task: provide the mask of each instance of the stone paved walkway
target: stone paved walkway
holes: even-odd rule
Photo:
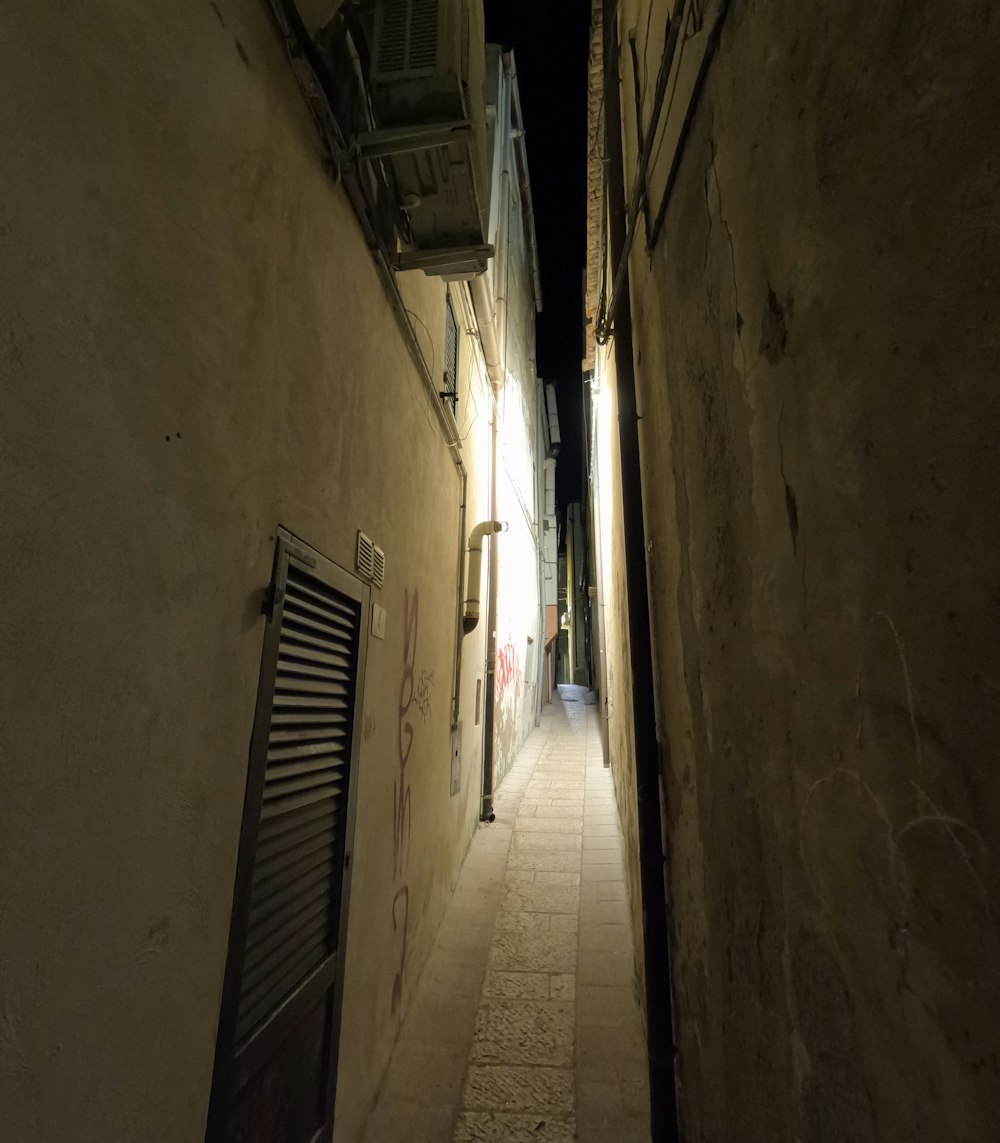
[[[529,737],[495,800],[496,823],[479,828],[403,1027],[366,1133],[366,1143],[631,1143],[649,1139],[645,1041],[633,987],[632,941],[623,878],[620,834],[610,777],[602,764],[596,708],[584,706],[582,688],[562,688],[566,697],[547,707],[540,727]]]

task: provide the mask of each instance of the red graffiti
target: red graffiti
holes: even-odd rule
[[[411,813],[411,787],[405,772],[414,738],[413,725],[409,718],[409,712],[414,703],[414,666],[416,651],[419,605],[418,592],[414,591],[412,601],[407,588],[404,595],[404,630],[403,667],[400,680],[398,711],[398,774],[393,786],[393,837],[394,877],[400,884],[393,899],[392,908],[393,933],[401,932],[399,963],[393,986],[391,1011],[395,1014],[401,1004],[406,954],[408,923],[408,886],[405,882],[412,822]],[[398,917],[397,906],[401,900],[403,904],[402,918]]]
[[[394,1016],[399,1009],[402,1000],[403,980],[405,966],[408,926],[408,885],[403,884],[397,891],[393,899],[392,908],[392,916],[393,932],[396,933],[401,928],[401,943],[399,967],[394,977],[391,1004],[391,1011]],[[397,903],[403,901],[402,922],[397,915]]]
[[[520,688],[521,674],[517,651],[513,642],[509,641],[497,651],[495,667],[495,686],[498,693],[503,691],[513,684],[519,693]]]

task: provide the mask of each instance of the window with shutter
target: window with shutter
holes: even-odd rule
[[[280,532],[271,589],[245,803],[207,1139],[227,1143],[280,1140],[290,1143],[309,1143],[332,1124],[342,978],[340,959],[346,925],[354,794],[369,591],[361,582],[288,534]]]
[[[442,399],[450,400],[453,413],[457,406],[458,380],[458,328],[450,296],[446,295],[446,319],[444,369],[444,389],[441,394]]]

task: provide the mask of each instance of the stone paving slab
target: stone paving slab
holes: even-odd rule
[[[484,1001],[479,1013],[470,1058],[473,1063],[501,1063],[571,1068],[574,1061],[575,1021],[575,1006],[572,1002],[489,999]]]
[[[535,1115],[464,1112],[459,1116],[453,1143],[575,1143],[577,1137],[572,1119],[548,1119]],[[611,1136],[603,1136],[610,1143]]]
[[[567,871],[580,869],[580,854],[576,852],[557,850],[540,850],[512,848],[508,859],[509,867],[536,871]]]
[[[516,1067],[500,1065],[470,1066],[463,1095],[463,1105],[470,1110],[479,1110],[536,1113],[540,1116],[554,1116],[567,1118],[573,1114],[575,1095],[572,1070],[566,1068]]]
[[[529,884],[517,883],[509,886],[503,902],[503,909],[554,913],[559,912],[577,914],[581,898],[580,886],[574,885],[556,885],[533,882]]]
[[[488,963],[490,968],[532,972],[573,972],[576,967],[578,936],[574,932],[562,931],[535,932],[528,930],[508,930],[498,929],[494,937]]]
[[[576,833],[522,831],[518,829],[513,838],[513,851],[524,850],[548,850],[552,851],[561,850],[572,851],[576,854],[580,854],[583,848],[581,835]]]
[[[553,914],[538,912],[513,911],[503,910],[496,919],[496,929],[523,932],[548,932],[551,928],[551,921]]]
[[[483,990],[483,998],[495,997],[544,1000],[550,997],[550,976],[546,973],[489,970],[486,975]]]
[[[548,834],[555,833],[562,833],[582,835],[583,828],[582,821],[578,818],[533,816],[522,819],[519,814],[517,828],[519,833],[540,832]]]

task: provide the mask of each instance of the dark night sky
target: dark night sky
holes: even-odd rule
[[[524,120],[540,262],[543,310],[538,319],[538,370],[543,379],[556,382],[563,444],[557,466],[557,495],[563,512],[566,503],[580,497],[582,454],[582,390],[580,364],[583,352],[583,276],[585,259],[587,60],[589,41],[590,4],[585,0],[485,0],[487,40],[514,49]]]

